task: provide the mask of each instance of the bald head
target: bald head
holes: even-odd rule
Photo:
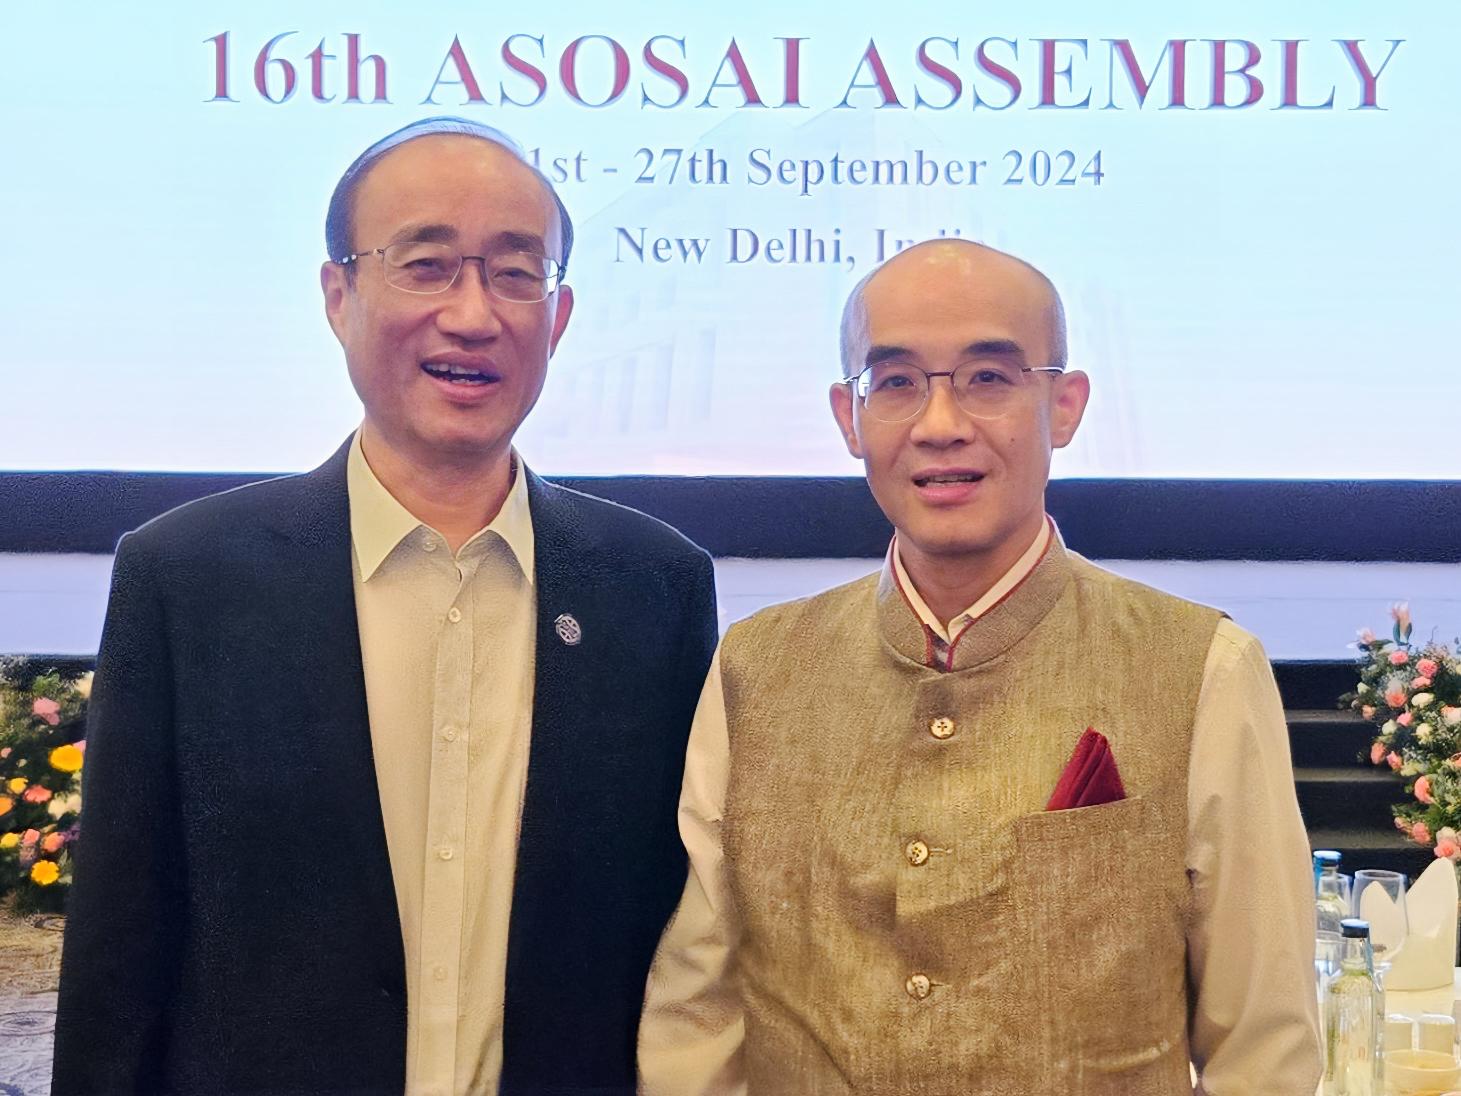
[[[997,297],[1015,311],[1035,310],[1047,338],[1046,360],[1037,364],[1065,367],[1067,363],[1067,341],[1065,315],[1060,295],[1047,276],[1026,261],[973,241],[941,238],[925,241],[901,251],[865,276],[852,290],[842,313],[840,344],[843,377],[853,377],[863,369],[869,344],[869,307],[877,298],[923,291],[919,287],[938,286],[944,291],[929,300],[929,323],[939,322],[941,312],[958,311],[960,294],[983,297]]]

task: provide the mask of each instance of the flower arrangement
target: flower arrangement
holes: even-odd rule
[[[30,660],[0,660],[0,899],[9,896],[16,913],[61,912],[72,874],[71,850],[79,834],[80,774],[86,753],[82,735],[91,675],[40,667]]]
[[[1423,644],[1412,643],[1412,623],[1408,607],[1402,604],[1391,608],[1393,625],[1389,638],[1379,638],[1367,628],[1359,634],[1360,678],[1355,691],[1340,699],[1379,729],[1368,757],[1372,764],[1389,767],[1407,781],[1408,800],[1393,808],[1397,828],[1414,842],[1433,848],[1435,855],[1461,865],[1461,652],[1461,640],[1455,648],[1433,641]]]

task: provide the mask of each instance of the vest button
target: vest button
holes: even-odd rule
[[[930,850],[926,843],[916,839],[909,842],[905,847],[905,854],[909,863],[914,866],[921,866],[929,859]]]
[[[924,1000],[930,995],[932,983],[929,978],[921,973],[916,973],[909,976],[905,983],[905,989],[909,996],[917,1000]]]
[[[937,739],[944,740],[952,737],[955,732],[955,724],[953,720],[947,717],[939,717],[932,720],[929,725],[930,734]]]

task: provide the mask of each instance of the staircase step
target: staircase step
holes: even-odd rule
[[[1341,871],[1351,875],[1356,869],[1375,868],[1404,872],[1412,881],[1435,859],[1433,851],[1408,840],[1391,826],[1383,830],[1366,827],[1309,828],[1310,846],[1315,849],[1335,849],[1342,854]]]
[[[1308,828],[1357,828],[1394,829],[1390,806],[1403,802],[1406,796],[1403,781],[1389,770],[1351,764],[1344,766],[1307,766],[1295,769],[1295,782],[1301,811]]]
[[[1374,725],[1361,718],[1358,713],[1347,710],[1304,709],[1285,711],[1294,767],[1365,765],[1374,733]]]
[[[1275,677],[1286,709],[1335,709],[1342,694],[1353,690],[1358,680],[1357,661],[1325,661],[1316,660],[1275,662],[1273,666]]]

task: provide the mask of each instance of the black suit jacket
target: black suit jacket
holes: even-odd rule
[[[181,507],[125,537],[119,547],[92,701],[75,883],[69,899],[56,1032],[53,1092],[400,1093],[405,1082],[405,963],[372,752],[353,590],[345,447],[316,472],[257,484]],[[667,526],[636,512],[528,476],[535,543],[538,622],[532,737],[509,934],[502,1093],[632,1092],[635,1034],[651,953],[684,885],[685,861],[675,822],[687,732],[715,641],[713,574],[708,556]],[[553,624],[565,612],[581,624],[581,643],[565,644]]]

